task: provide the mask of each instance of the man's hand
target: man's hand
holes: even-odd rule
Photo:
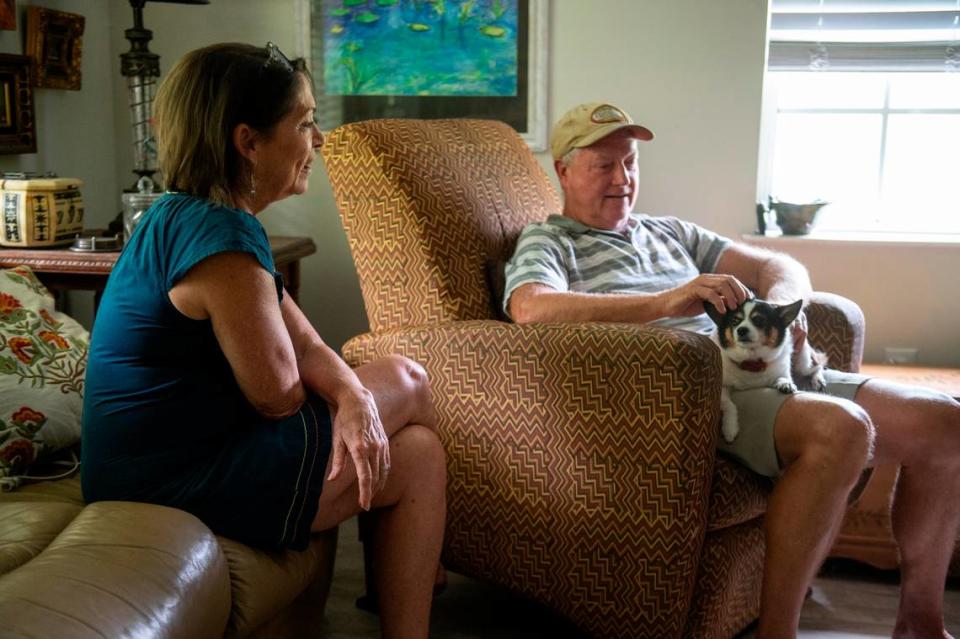
[[[790,327],[793,343],[793,353],[798,353],[803,347],[806,341],[808,327],[805,313],[802,309],[799,314]]]
[[[359,505],[365,510],[369,510],[373,496],[381,490],[385,484],[390,468],[390,455],[388,438],[383,427],[373,396],[368,390],[364,389],[359,393],[352,393],[339,403],[333,425],[333,458],[328,480],[336,479],[343,468],[348,451],[356,468],[359,491]]]
[[[719,274],[703,274],[683,285],[664,292],[664,316],[668,317],[695,316],[703,313],[703,302],[711,303],[721,314],[737,307],[753,295],[735,276]]]

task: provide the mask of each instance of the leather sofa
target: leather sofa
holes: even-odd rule
[[[5,638],[120,638],[318,637],[332,573],[338,530],[316,535],[306,551],[264,552],[213,534],[201,521],[184,511],[155,505],[126,502],[101,502],[85,505],[81,497],[79,475],[72,478],[34,483],[0,495],[0,634]]]

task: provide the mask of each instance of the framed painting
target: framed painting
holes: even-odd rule
[[[4,54],[0,54],[0,154],[36,153],[35,117],[33,95],[30,79],[31,59],[27,56]]]
[[[33,87],[77,90],[81,90],[81,70],[82,36],[85,25],[84,16],[33,6],[29,6],[26,15],[26,51],[34,60]]]
[[[515,128],[535,152],[546,150],[547,133],[546,106],[548,0],[304,0],[300,10],[309,12],[303,48],[310,63],[317,91],[318,117],[322,129],[329,129],[344,123],[384,117],[437,118],[471,117],[502,120]]]

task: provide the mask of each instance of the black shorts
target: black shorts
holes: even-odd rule
[[[303,550],[308,546],[311,526],[316,515],[332,439],[330,412],[325,400],[311,394],[296,414],[281,420],[258,419],[255,423],[240,426],[215,450],[165,475],[161,486],[133,499],[180,508],[197,516],[215,533],[259,548]]]

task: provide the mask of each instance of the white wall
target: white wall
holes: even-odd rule
[[[766,6],[764,0],[741,0],[719,3],[702,0],[604,0],[600,3],[583,0],[555,0],[551,5],[550,120],[575,103],[602,98],[621,105],[658,134],[642,159],[643,183],[640,205],[644,210],[674,212],[734,234],[741,209],[751,215],[754,193]],[[304,262],[303,306],[326,339],[334,345],[367,328],[356,277],[324,173],[315,170],[308,195],[276,204],[261,217],[272,233],[308,234],[317,241],[319,255]],[[190,48],[218,41],[239,40],[260,43],[273,39],[286,51],[296,51],[300,27],[295,22],[298,0],[214,0],[210,6],[194,7],[147,3],[144,23],[155,32],[150,48],[161,55],[162,71]],[[114,26],[113,43],[116,56],[123,50],[122,27]],[[129,13],[121,0],[112,0],[115,20]],[[540,154],[540,160],[552,175],[549,154]],[[118,121],[118,135],[126,135],[126,120]],[[122,116],[122,95],[115,98],[118,117]]]
[[[766,0],[605,0],[601,3],[578,0],[555,0],[552,4],[552,48],[551,103],[553,119],[578,102],[597,99],[619,104],[656,133],[654,141],[641,145],[639,210],[656,214],[672,214],[689,219],[734,238],[753,231],[766,20]],[[960,297],[956,280],[960,267],[960,246],[880,245],[785,240],[767,243],[772,249],[789,253],[808,266],[815,288],[844,295],[861,304],[867,319],[865,361],[882,361],[885,346],[919,348],[919,364],[960,366]],[[540,161],[549,168],[551,159],[543,155]]]
[[[960,366],[960,326],[957,276],[960,272],[960,245],[870,244],[865,242],[832,244],[801,238],[782,237],[773,239],[763,238],[754,241],[773,250],[789,253],[806,265],[817,288],[831,291],[855,300],[864,311],[867,326],[864,360],[868,362],[883,362],[885,347],[918,348],[918,364],[932,366]]]
[[[119,60],[110,58],[108,4],[102,1],[76,0],[46,0],[41,4],[45,8],[79,14],[85,17],[81,63],[81,91],[34,88],[34,97],[37,153],[0,156],[0,171],[52,171],[63,177],[78,178],[85,182],[81,191],[84,203],[86,228],[105,227],[121,210],[119,185],[115,169],[117,152],[114,139],[112,90],[115,74],[119,74]],[[24,54],[25,30],[25,2],[17,2],[17,31],[0,31],[0,53]],[[68,296],[65,308],[88,327],[92,314],[92,294],[77,293]]]
[[[119,61],[111,58],[108,43],[109,13],[107,3],[85,0],[44,0],[42,7],[81,14],[86,18],[81,62],[82,88],[78,91],[51,89],[34,89],[36,118],[37,152],[32,154],[0,155],[0,170],[15,171],[53,171],[62,176],[82,179],[86,185],[81,190],[85,206],[85,222],[88,227],[103,225],[120,212],[119,187],[115,168],[117,151],[114,143],[112,90],[114,74],[119,74]],[[17,31],[0,31],[0,52],[23,55],[25,3],[18,2]]]
[[[552,69],[550,89],[553,120],[575,104],[596,100],[609,101],[626,109],[635,119],[654,130],[655,140],[641,145],[639,210],[657,214],[674,214],[730,235],[746,229],[753,213],[766,17],[766,0],[605,0],[601,2],[558,0],[552,3]],[[541,160],[553,172],[548,153]]]
[[[766,14],[766,0],[551,0],[549,120],[581,101],[606,100],[621,105],[656,132],[656,140],[642,147],[640,209],[651,213],[680,215],[734,237],[753,230]],[[35,156],[0,156],[0,168],[48,168],[85,178],[89,220],[101,225],[117,213],[119,192],[132,179],[125,88],[119,75],[119,55],[129,47],[122,32],[133,23],[127,0],[47,0],[44,5],[87,15],[84,49],[84,90],[78,93],[37,90],[38,120],[42,151]],[[921,363],[960,365],[960,332],[952,328],[960,312],[954,273],[960,272],[960,248],[837,246],[783,243],[777,245],[809,264],[816,288],[844,293],[862,305],[868,317],[867,358],[880,360],[883,346],[919,346]],[[323,168],[318,164],[308,194],[276,204],[261,217],[271,233],[312,236],[319,252],[303,262],[303,309],[334,347],[367,328],[356,277]],[[207,6],[147,3],[144,24],[155,32],[149,48],[160,55],[162,72],[189,49],[219,41],[275,42],[287,52],[298,53],[300,0],[214,0]],[[20,40],[11,32],[0,32],[0,51],[20,51]],[[551,158],[541,153],[539,159],[552,175]]]
[[[277,203],[259,216],[270,234],[310,236],[317,244],[317,254],[302,260],[301,306],[326,341],[337,348],[350,337],[367,330],[366,318],[352,261],[322,162],[315,165],[308,194]],[[165,73],[183,54],[195,48],[218,42],[235,41],[261,45],[273,40],[290,57],[300,53],[300,0],[211,0],[211,4],[198,6],[148,2],[144,11],[144,26],[154,33],[149,49],[160,55],[161,73]],[[126,0],[110,0],[112,23],[110,44],[114,58],[130,48],[122,33],[132,22],[132,13]],[[118,83],[114,91],[115,131],[119,148],[128,148],[130,137],[125,87]],[[132,161],[123,153],[118,159],[118,173],[127,175]]]

